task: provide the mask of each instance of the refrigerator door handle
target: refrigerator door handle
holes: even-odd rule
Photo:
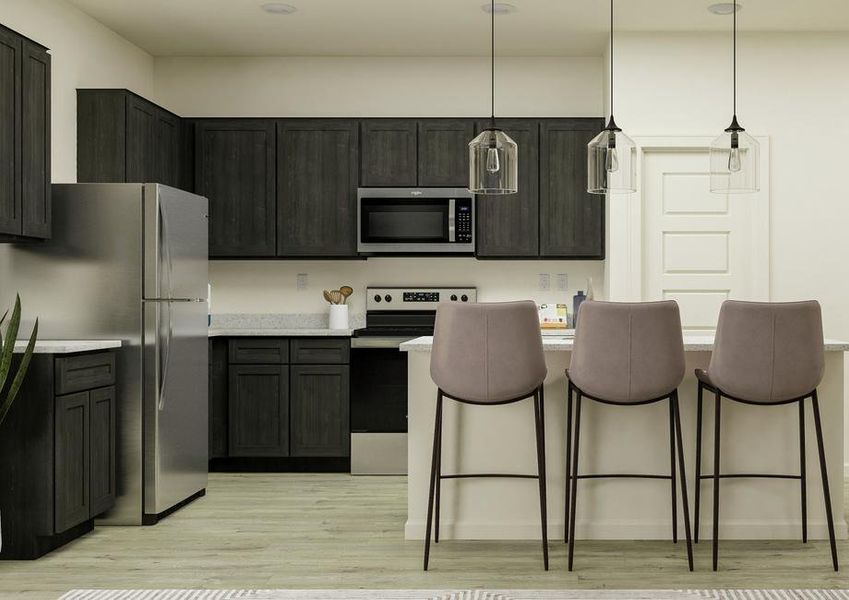
[[[167,307],[167,315],[168,313],[165,343],[163,344],[162,359],[160,369],[160,378],[158,408],[159,411],[164,410],[166,393],[165,393],[169,362],[170,362],[170,351],[173,334],[173,323],[171,306],[169,302],[157,302],[160,312],[163,307]]]
[[[159,296],[163,298],[171,299],[173,295],[173,263],[168,232],[169,228],[168,223],[167,211],[163,200],[160,196],[158,204],[161,227],[161,233],[159,242],[161,247],[161,255],[163,256],[165,264],[165,272],[167,280],[167,289]]]

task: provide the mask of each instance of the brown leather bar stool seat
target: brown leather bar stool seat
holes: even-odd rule
[[[695,517],[695,538],[698,543],[701,485],[704,479],[713,480],[713,571],[718,569],[719,495],[721,478],[763,478],[798,479],[801,484],[802,540],[807,543],[807,485],[805,447],[805,399],[812,400],[833,567],[837,572],[838,562],[817,392],[824,373],[824,348],[820,305],[816,301],[777,303],[726,301],[721,307],[712,356],[707,370],[697,369],[698,399]],[[771,406],[799,403],[800,475],[763,474],[724,474],[720,472],[721,398],[750,405]],[[711,475],[701,475],[703,393],[705,389],[715,396],[714,471]]]
[[[673,301],[638,303],[618,303],[585,301],[581,306],[570,366],[566,373],[568,378],[566,473],[566,540],[569,544],[568,567],[572,571],[574,553],[577,485],[579,480],[594,478],[642,478],[670,480],[673,540],[677,542],[676,448],[686,535],[689,570],[693,571],[693,561],[686,479],[677,388],[683,379],[685,368],[683,341],[678,304]],[[669,400],[670,475],[638,474],[579,474],[579,459],[582,403],[585,399],[616,406],[635,406]],[[576,397],[574,425],[574,449],[572,445],[572,415],[573,393]]]
[[[439,542],[439,511],[442,480],[476,477],[503,477],[538,479],[544,566],[548,570],[543,383],[547,372],[543,350],[536,304],[530,301],[517,302],[469,304],[441,303],[437,310],[431,361],[431,378],[438,386],[424,557],[424,570],[428,569],[431,535],[433,529],[435,543]],[[445,398],[469,405],[494,406],[513,403],[529,398],[533,398],[537,457],[537,475],[487,473],[483,474],[443,474],[441,469],[443,404]]]

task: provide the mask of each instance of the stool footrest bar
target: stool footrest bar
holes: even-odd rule
[[[440,479],[452,479],[475,478],[510,478],[533,479],[538,479],[538,475],[516,474],[486,473],[482,473],[478,474],[459,474],[441,475]]]
[[[717,477],[721,479],[734,478],[757,478],[778,479],[799,480],[803,479],[801,475],[768,474],[744,474],[721,474]],[[699,478],[703,480],[708,479],[713,479],[714,475],[701,475]]]
[[[673,477],[669,475],[636,474],[626,474],[592,474],[578,475],[576,479],[591,479],[614,478],[648,479],[669,480]]]

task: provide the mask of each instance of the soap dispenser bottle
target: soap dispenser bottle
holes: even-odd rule
[[[579,290],[577,294],[573,298],[573,326],[577,327],[579,315],[579,310],[580,306],[586,298],[586,296],[583,291]]]

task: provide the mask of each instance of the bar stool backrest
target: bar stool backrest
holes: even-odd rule
[[[711,381],[723,392],[733,397],[752,402],[773,403],[795,399],[810,394],[819,384],[824,374],[824,350],[821,309],[817,301],[774,303],[727,301],[721,307],[713,351],[708,372]]]
[[[496,403],[528,397],[544,380],[547,372],[543,350],[536,303],[530,301],[462,304],[458,303],[441,303],[437,310],[431,359],[431,377],[438,387],[450,397],[474,403]]]
[[[622,303],[586,301],[581,305],[568,378],[584,393],[597,399],[620,403],[640,403],[670,395],[682,382],[685,370],[683,339],[678,304],[673,301],[634,303]]]

